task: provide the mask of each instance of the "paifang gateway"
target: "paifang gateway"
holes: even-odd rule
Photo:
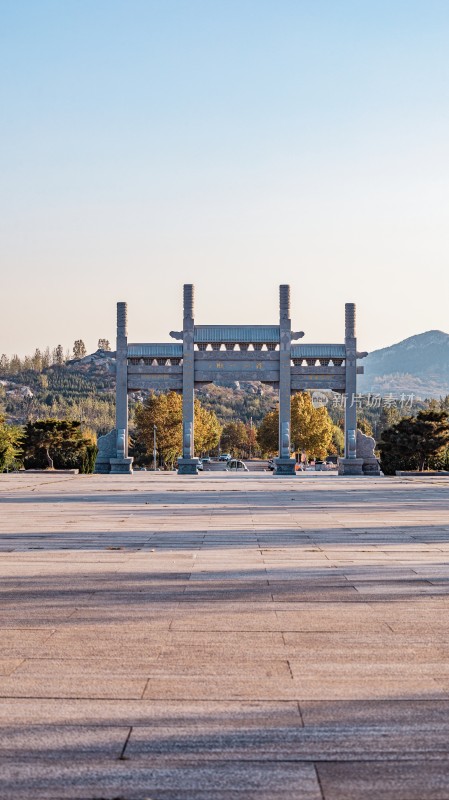
[[[95,471],[103,473],[132,473],[132,458],[128,456],[128,393],[140,390],[171,391],[182,392],[183,418],[182,455],[178,460],[178,474],[197,474],[198,459],[194,457],[194,391],[196,386],[223,381],[257,381],[279,387],[279,453],[275,461],[275,475],[295,475],[295,460],[291,456],[291,394],[299,391],[314,390],[331,390],[345,395],[348,401],[345,405],[345,455],[339,461],[339,474],[362,474],[363,459],[357,457],[357,407],[354,401],[357,391],[357,374],[363,373],[363,367],[357,367],[357,358],[363,358],[367,353],[357,352],[355,322],[356,312],[354,303],[346,303],[344,342],[333,344],[297,344],[304,334],[292,331],[290,311],[290,285],[279,286],[279,325],[196,325],[194,317],[194,286],[186,283],[183,288],[183,331],[171,331],[170,336],[176,341],[169,343],[128,343],[126,302],[117,302],[116,389],[116,428],[99,441],[99,451]]]

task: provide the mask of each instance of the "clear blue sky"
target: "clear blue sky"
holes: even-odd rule
[[[276,322],[278,283],[291,282],[294,327],[306,330],[306,341],[340,341],[343,335],[344,301],[357,302],[359,347],[371,350],[433,327],[449,331],[449,155],[449,2],[445,0],[237,0],[0,0],[0,171],[0,248],[2,283],[0,352],[27,352],[45,344],[71,346],[79,336],[94,350],[98,337],[114,338],[116,300],[129,301],[130,341],[168,341],[168,330],[181,327],[182,282],[196,283],[198,323]]]

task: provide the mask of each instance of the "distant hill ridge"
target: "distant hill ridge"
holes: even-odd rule
[[[362,362],[366,373],[359,378],[358,387],[360,392],[411,392],[420,397],[439,397],[449,394],[449,334],[438,330],[432,330],[409,337],[393,345],[371,352]]]

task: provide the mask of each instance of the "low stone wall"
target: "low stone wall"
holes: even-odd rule
[[[405,477],[426,477],[445,476],[449,476],[449,471],[402,471],[398,470],[395,472],[396,476]]]
[[[79,473],[79,469],[23,469],[16,472],[13,474],[23,474],[27,475],[32,474],[43,474],[48,476],[65,474],[78,475]]]

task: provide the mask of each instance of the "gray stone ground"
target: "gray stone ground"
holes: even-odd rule
[[[144,473],[131,476],[0,476],[0,797],[4,800],[75,798],[85,800],[210,800],[272,800],[449,799],[449,479],[340,478],[322,473],[287,479],[264,475],[203,474],[197,478]]]

